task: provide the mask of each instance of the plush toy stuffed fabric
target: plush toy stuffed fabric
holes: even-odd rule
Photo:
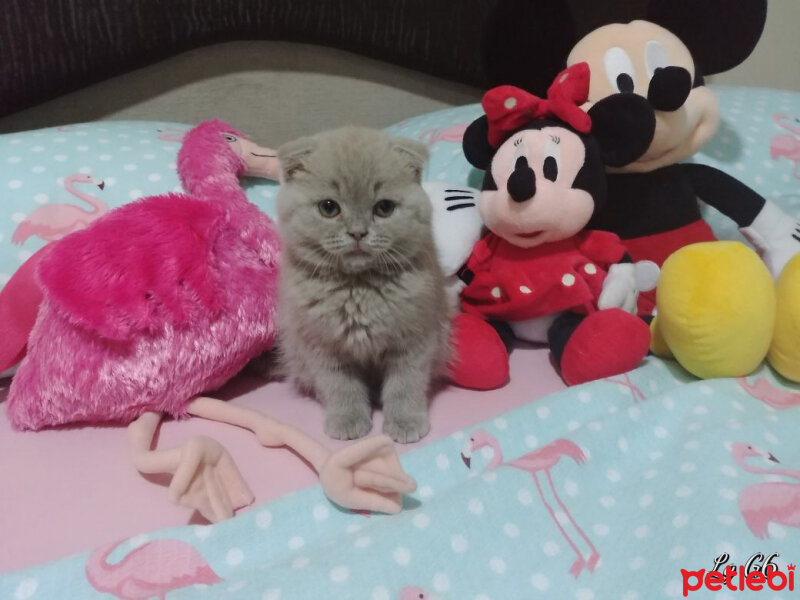
[[[559,59],[569,65],[587,61],[593,73],[586,106],[595,121],[614,122],[619,129],[648,128],[653,132],[644,152],[608,171],[608,205],[594,215],[589,227],[618,233],[634,259],[650,259],[661,265],[671,253],[688,244],[716,239],[699,212],[698,197],[737,223],[743,235],[756,247],[773,276],[777,278],[790,258],[800,251],[800,226],[779,208],[722,171],[704,165],[679,163],[700,150],[716,133],[720,121],[716,99],[704,83],[704,76],[724,71],[742,62],[751,52],[761,35],[766,15],[766,0],[731,2],[723,0],[650,0],[646,20],[601,26],[578,41],[566,3],[562,0],[499,0],[484,51],[488,74],[497,83],[514,83],[537,93],[546,77],[559,66],[552,52],[564,52]],[[758,333],[752,332],[752,320],[744,315],[726,315],[717,320],[700,319],[703,310],[694,312],[700,321],[676,319],[694,331],[707,331],[703,363],[715,356],[727,369],[712,369],[716,374],[745,375],[752,367],[752,361],[731,361],[727,345],[714,345],[727,337],[713,330],[717,326],[753,336],[753,344],[783,327],[772,322],[769,309],[755,322],[761,327]],[[692,300],[723,310],[730,298],[752,294],[765,298],[770,292],[753,287],[771,285],[760,277],[749,279],[752,270],[744,267],[726,280],[727,287],[711,289],[691,280],[703,270],[691,268],[680,278],[669,279],[705,290],[703,297]],[[790,358],[781,350],[784,360],[772,364],[784,374],[800,368],[800,343]],[[650,109],[648,115],[632,115],[625,104],[632,94],[647,100]],[[521,55],[537,59],[545,54],[550,58],[529,69],[515,71],[508,65],[517,64]],[[514,27],[526,35],[512,35],[500,25],[500,16],[514,14]],[[656,299],[651,295],[640,296],[640,311],[651,314]],[[800,309],[800,305],[777,310],[780,318],[789,318]],[[732,257],[722,258],[716,251],[720,270],[736,264]],[[659,285],[659,296],[681,293]],[[679,358],[687,368],[696,361]],[[686,307],[683,316],[693,312]]]
[[[477,243],[461,275],[467,285],[462,292],[462,308],[468,316],[507,323],[515,336],[529,341],[548,341],[565,382],[574,384],[627,371],[637,366],[646,353],[650,339],[648,326],[635,315],[637,293],[634,267],[617,235],[583,229],[605,200],[604,158],[619,150],[605,137],[605,149],[589,133],[593,126],[589,115],[579,108],[588,93],[589,73],[586,64],[578,64],[558,75],[545,100],[512,86],[502,86],[489,91],[482,100],[486,115],[471,123],[464,137],[464,151],[471,164],[486,171],[479,206],[482,218],[490,233]],[[466,340],[458,340],[456,351],[461,355],[469,353]],[[632,112],[642,108],[641,99],[631,96]]]
[[[216,388],[233,376],[247,361],[271,346],[275,329],[275,301],[279,244],[273,223],[245,198],[237,178],[245,169],[245,161],[229,148],[229,137],[243,137],[227,125],[209,121],[189,132],[177,160],[184,184],[193,195],[174,194],[152,197],[117,208],[88,228],[61,239],[37,266],[44,298],[28,342],[29,353],[13,378],[6,407],[13,425],[26,430],[67,423],[114,421],[130,422],[148,409],[185,417],[185,403],[199,392]]]

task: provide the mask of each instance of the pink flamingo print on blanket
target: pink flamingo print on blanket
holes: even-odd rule
[[[765,378],[759,378],[751,385],[745,377],[741,377],[737,379],[739,384],[749,395],[775,409],[786,409],[791,407],[800,405],[800,392],[793,392],[776,387]]]
[[[426,130],[418,136],[418,139],[429,145],[442,141],[446,142],[461,143],[468,124],[458,124],[442,129],[434,129]]]
[[[89,556],[85,568],[87,580],[98,591],[110,594],[121,600],[146,600],[154,597],[163,600],[168,592],[194,584],[203,584],[212,585],[222,581],[210,567],[200,553],[191,545],[182,541],[173,539],[162,539],[147,543],[135,549],[117,563],[111,564],[107,562],[108,557],[117,546],[117,542],[97,549]]]
[[[772,522],[794,527],[800,527],[800,470],[781,469],[775,468],[769,469],[752,466],[744,460],[750,457],[765,458],[775,463],[780,462],[770,453],[743,442],[737,442],[731,445],[731,454],[734,460],[744,471],[756,474],[784,476],[798,480],[798,484],[780,481],[760,483],[744,488],[739,494],[739,507],[745,522],[754,535],[760,538],[768,537],[768,524]]]
[[[169,128],[167,129],[158,129],[159,134],[158,139],[163,141],[172,142],[182,142],[187,131],[173,128]]]
[[[771,141],[770,148],[770,155],[774,160],[783,157],[787,158],[794,163],[793,175],[800,180],[800,118],[794,118],[789,115],[781,114],[777,114],[773,116],[775,124],[791,133],[774,136]]]
[[[624,388],[629,389],[633,398],[635,404],[639,401],[645,401],[646,397],[641,388],[634,384],[628,373],[622,373],[622,379],[616,379],[609,377],[604,378],[604,381],[618,385]]]
[[[600,558],[597,549],[572,516],[556,491],[550,471],[564,455],[580,465],[587,459],[580,447],[570,440],[561,438],[505,464],[527,472],[532,476],[543,504],[565,540],[575,553],[576,559],[568,572],[577,578],[584,568],[593,572]],[[493,457],[486,469],[493,469],[503,465],[503,457],[500,445],[496,438],[483,429],[478,429],[473,432],[462,448],[462,459],[467,467],[471,468],[471,455],[478,449],[489,446],[494,452]],[[538,476],[541,472],[544,475],[555,499],[561,510],[591,551],[589,557],[585,559],[582,553],[561,524],[552,507],[546,499]]]
[[[424,589],[417,586],[407,586],[400,590],[397,600],[429,600],[430,596],[428,594]]]
[[[61,203],[49,204],[38,208],[28,215],[17,227],[12,236],[12,242],[20,246],[29,238],[34,235],[46,241],[56,241],[75,231],[85,228],[92,222],[108,212],[108,206],[95,196],[77,190],[74,184],[94,184],[102,191],[105,185],[103,181],[84,174],[79,173],[65,177],[63,185],[67,192],[90,205],[91,211],[75,205]]]

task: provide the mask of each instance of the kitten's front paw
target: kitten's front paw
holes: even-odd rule
[[[382,431],[399,443],[412,443],[417,441],[424,437],[429,432],[430,428],[429,420],[427,414],[422,415],[408,416],[387,419],[384,423]]]
[[[325,424],[325,433],[332,438],[342,440],[349,440],[363,437],[369,433],[372,428],[372,421],[370,416],[360,413],[335,413],[326,415]]]

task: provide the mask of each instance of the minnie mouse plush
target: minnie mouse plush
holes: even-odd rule
[[[620,141],[608,137],[604,148],[590,132],[593,120],[579,107],[588,94],[589,72],[587,64],[578,64],[562,72],[548,90],[548,99],[541,99],[513,86],[502,86],[489,91],[482,100],[486,114],[468,126],[462,146],[471,165],[486,171],[479,202],[481,216],[490,233],[477,243],[460,275],[467,285],[462,292],[463,322],[473,320],[471,327],[479,328],[477,319],[507,323],[515,337],[530,341],[547,341],[563,378],[570,385],[624,372],[638,365],[647,352],[650,339],[648,326],[634,314],[637,296],[635,268],[616,234],[583,230],[595,212],[604,205],[606,192],[603,160],[620,160]],[[630,96],[629,109],[635,113],[646,109],[640,98]],[[630,131],[621,147],[638,145]],[[469,341],[457,338],[457,351],[463,354]],[[638,134],[640,145],[647,142],[647,131]],[[465,383],[456,375],[455,382]]]

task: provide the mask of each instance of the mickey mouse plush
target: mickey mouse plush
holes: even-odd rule
[[[513,86],[502,86],[489,91],[482,100],[485,114],[468,127],[462,144],[468,161],[486,172],[478,207],[489,234],[478,242],[460,275],[467,285],[462,293],[463,320],[484,319],[508,323],[515,336],[530,341],[548,341],[561,375],[570,385],[624,372],[638,365],[647,352],[650,339],[648,326],[634,314],[637,295],[635,269],[617,235],[583,229],[605,200],[604,160],[620,160],[628,147],[638,145],[629,131],[623,145],[597,132],[606,145],[597,144],[589,115],[578,107],[586,98],[589,86],[589,68],[582,62],[560,73],[543,100]],[[633,114],[647,109],[639,97],[630,96],[627,105]],[[469,351],[467,339],[457,338],[456,351],[462,354]],[[639,131],[639,146],[647,143],[649,134]],[[454,381],[463,384],[456,373]]]
[[[800,249],[800,226],[779,208],[722,171],[704,165],[678,163],[700,150],[714,136],[719,124],[718,102],[704,84],[703,76],[726,71],[746,59],[761,36],[766,16],[766,0],[650,0],[646,20],[601,26],[578,41],[566,0],[498,0],[485,38],[484,51],[487,72],[494,83],[513,83],[536,93],[563,64],[589,63],[592,75],[587,104],[594,122],[614,123],[620,129],[646,129],[653,132],[645,150],[628,161],[608,168],[608,201],[605,208],[596,212],[588,227],[617,232],[634,259],[650,259],[661,265],[670,254],[691,243],[712,241],[716,237],[701,216],[698,197],[736,222],[744,236],[756,247],[774,278]],[[788,329],[770,319],[770,290],[757,290],[765,300],[758,331],[753,332],[749,297],[762,279],[749,267],[716,290],[704,288],[703,304],[721,310],[715,322],[683,315],[671,343],[684,346],[678,358],[691,371],[703,377],[746,374],[764,358],[775,330],[776,341]],[[718,259],[717,270],[737,269],[736,259],[703,245],[697,250],[696,260]],[[772,362],[783,374],[800,373],[800,354]],[[627,108],[628,97],[635,95],[648,101],[648,114],[632,114]],[[691,287],[699,273],[685,270],[683,276],[669,279]],[[641,295],[640,310],[649,314],[654,310],[654,295]],[[730,331],[741,330],[736,347],[729,346]],[[529,57],[531,69],[519,69],[520,57]],[[659,298],[675,291],[659,285]],[[701,344],[705,349],[705,357],[696,356]],[[737,353],[737,360],[719,359]],[[725,306],[737,307],[724,315]]]

